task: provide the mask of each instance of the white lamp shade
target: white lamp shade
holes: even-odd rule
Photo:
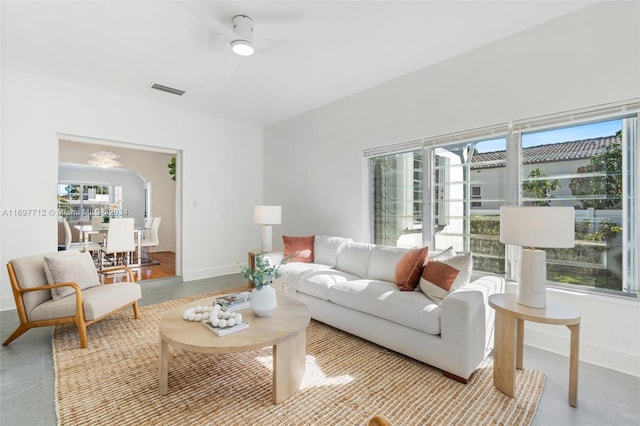
[[[254,206],[254,222],[257,224],[265,224],[269,225],[274,224],[281,224],[281,206],[270,206],[262,205],[260,206]]]
[[[546,207],[538,206],[534,207],[524,206],[500,206],[500,242],[508,244],[527,247],[550,248],[567,248],[574,247],[575,241],[575,209],[571,207]]]

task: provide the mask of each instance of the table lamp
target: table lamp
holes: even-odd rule
[[[281,206],[271,206],[262,205],[258,206],[254,206],[254,222],[258,224],[262,224],[262,245],[261,250],[267,252],[272,251],[272,229],[271,225],[281,223]]]
[[[574,247],[575,211],[573,207],[548,207],[500,206],[500,242],[523,247],[521,259],[519,282],[517,293],[517,300],[519,304],[535,308],[546,308],[546,252],[535,248],[569,248]]]

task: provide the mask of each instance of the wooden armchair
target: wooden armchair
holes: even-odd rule
[[[20,322],[18,327],[4,343],[4,347],[31,328],[69,323],[75,323],[78,330],[81,348],[87,348],[86,326],[91,324],[125,307],[132,306],[135,318],[139,319],[140,315],[137,301],[141,298],[141,286],[135,283],[133,273],[129,268],[122,266],[96,271],[90,256],[74,250],[69,250],[49,254],[13,259],[7,264],[8,272]],[[58,262],[61,266],[68,265],[69,276],[85,275],[82,280],[57,282],[49,269],[50,262]],[[100,285],[98,272],[110,272],[123,269],[128,274],[129,282]],[[87,289],[85,277],[90,280],[92,286]],[[86,255],[89,260],[83,258],[71,259],[71,257]],[[55,292],[72,293],[66,296]],[[78,266],[73,262],[85,262]],[[94,284],[94,277],[98,284]],[[88,265],[92,267],[92,273]],[[65,276],[63,271],[61,276]],[[53,280],[53,284],[48,284]]]

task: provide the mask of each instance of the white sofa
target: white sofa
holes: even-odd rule
[[[493,347],[494,314],[487,304],[489,294],[504,292],[504,278],[498,276],[473,274],[469,284],[452,292],[444,298],[440,306],[427,297],[419,288],[413,291],[400,291],[394,281],[395,266],[408,249],[360,243],[340,237],[316,236],[314,244],[314,263],[289,262],[279,267],[282,274],[273,284],[277,291],[297,298],[308,305],[312,318],[433,366],[442,370],[446,376],[465,383]],[[280,263],[284,253],[269,253],[271,264]]]

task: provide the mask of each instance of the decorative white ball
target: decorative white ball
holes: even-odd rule
[[[201,321],[202,319],[202,314],[200,313],[196,313],[195,316],[195,321]]]
[[[202,311],[202,306],[196,306],[195,308],[195,312],[197,313],[201,313]]]
[[[217,317],[213,317],[211,320],[211,324],[215,327],[219,326],[219,319]]]
[[[183,313],[183,318],[184,320],[188,320],[190,312],[188,311],[190,310],[185,310]]]
[[[223,317],[224,319],[228,319],[230,316],[229,312],[225,311],[224,313],[223,311]]]
[[[205,320],[209,319],[210,315],[208,311],[205,311],[202,315],[202,319]]]
[[[237,313],[235,317],[236,324],[237,323],[241,323],[242,321],[242,314],[238,313]]]
[[[221,319],[219,322],[219,327],[224,328],[227,326],[227,320],[225,319]]]
[[[189,321],[195,321],[195,315],[197,314],[190,312],[188,318]]]
[[[229,327],[233,327],[236,323],[236,322],[235,318],[229,318],[227,321],[227,326]]]

